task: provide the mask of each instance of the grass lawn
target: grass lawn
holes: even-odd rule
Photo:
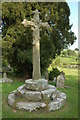
[[[76,69],[60,69],[63,70],[66,74],[66,80],[65,85],[70,87],[68,88],[62,88],[64,89],[60,88],[59,90],[64,91],[66,93],[67,97],[67,101],[65,105],[66,106],[64,106],[60,109],[56,111],[52,112],[49,112],[45,110],[41,110],[34,112],[30,112],[17,110],[15,111],[10,107],[8,105],[7,100],[9,99],[7,99],[10,92],[16,89],[17,89],[17,87],[25,83],[23,82],[21,82],[16,80],[12,83],[6,84],[7,83],[3,83],[2,88],[3,92],[2,99],[3,97],[2,104],[2,114],[3,118],[78,118],[78,70]]]

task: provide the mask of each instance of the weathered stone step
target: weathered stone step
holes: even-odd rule
[[[25,98],[29,101],[38,101],[42,100],[41,92],[35,91],[28,91],[24,94],[24,98]]]
[[[11,106],[13,106],[16,100],[16,96],[15,93],[17,92],[11,92],[13,93],[9,94],[8,99],[8,104]]]
[[[21,94],[21,95],[25,94],[26,91],[25,86],[26,85],[23,85],[17,88],[17,92]]]
[[[18,86],[17,91],[20,95],[28,100],[33,101],[39,101],[44,99],[47,100],[47,99],[50,100],[53,94],[53,97],[54,95],[53,99],[56,97],[57,93],[56,94],[57,91],[55,86],[49,85],[48,84],[48,89],[41,91],[35,91],[27,90],[25,87],[25,85],[23,85],[19,87]]]
[[[43,99],[48,100],[46,99],[51,99],[53,95],[55,99],[55,96],[56,98],[57,92],[56,88],[53,87],[53,89],[50,85],[49,89],[42,91],[41,92],[41,93],[43,97]]]
[[[54,111],[59,109],[63,106],[65,102],[64,103],[64,99],[60,98],[57,98],[56,100],[49,103],[49,111]]]
[[[35,91],[27,90],[25,87],[25,85],[23,85],[17,88],[17,92],[23,97],[29,101],[40,101],[42,99],[41,92],[37,91]]]
[[[49,103],[49,111],[52,111],[60,109],[65,103],[66,101],[66,94],[57,90],[57,97],[55,101],[53,99],[53,101]],[[52,95],[52,97],[53,97],[53,96]]]
[[[30,111],[30,112],[34,110],[35,111],[40,108],[42,108],[46,107],[46,104],[45,103],[35,102],[20,102],[16,104],[16,107],[21,110],[21,109]]]
[[[57,98],[61,98],[65,100],[66,102],[66,94],[63,92],[61,92],[57,90]]]

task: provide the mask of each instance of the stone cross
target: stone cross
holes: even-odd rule
[[[34,15],[32,20],[31,18],[31,21],[27,21],[25,18],[22,23],[25,27],[31,27],[31,28],[33,31],[33,80],[39,80],[41,78],[40,65],[40,45],[39,41],[40,37],[40,31],[42,27],[46,27],[49,28],[49,25],[46,21],[45,23],[41,22],[41,19],[40,21],[39,16],[40,12],[36,9],[37,10],[33,11]]]

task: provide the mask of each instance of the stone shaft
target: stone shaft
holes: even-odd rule
[[[21,23],[26,27],[27,26],[31,27],[31,28],[33,31],[33,80],[39,80],[41,78],[40,65],[40,47],[39,43],[40,35],[40,31],[41,27],[49,27],[48,23],[47,22],[43,23],[41,21],[39,18],[39,12],[40,11],[36,10],[32,13],[34,13],[33,19],[31,21],[27,21],[25,18],[24,21]]]
[[[39,27],[37,26],[33,32],[33,37],[34,35],[33,40],[33,80],[39,80],[41,78],[40,67],[40,50],[39,37]]]

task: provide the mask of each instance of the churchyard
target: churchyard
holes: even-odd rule
[[[14,3],[4,3],[3,6],[3,19],[4,23],[3,30],[3,51],[2,55],[3,59],[2,64],[2,71],[3,77],[1,81],[2,87],[2,118],[78,118],[78,66],[77,61],[78,63],[78,58],[76,55],[75,60],[76,61],[71,60],[73,55],[74,58],[74,51],[68,51],[67,56],[64,52],[58,59],[58,57],[60,54],[61,50],[68,46],[70,44],[72,45],[76,39],[76,38],[75,34],[71,31],[69,33],[69,29],[71,29],[71,27],[69,23],[69,19],[70,11],[67,3],[49,3],[47,7],[46,3],[27,3],[18,3],[20,4]],[[67,12],[63,9],[66,5],[66,8]],[[70,60],[72,63],[68,64]],[[54,83],[54,79],[55,77],[56,81]],[[13,6],[9,9],[10,5]],[[60,17],[60,15],[64,16],[65,17]],[[17,10],[18,7],[18,12],[14,10]],[[44,7],[46,8],[44,12]],[[72,56],[70,56],[70,52],[72,55]],[[12,15],[11,12],[11,8],[12,10]],[[71,59],[68,61],[69,60],[67,58]],[[64,59],[62,58],[65,57]]]

